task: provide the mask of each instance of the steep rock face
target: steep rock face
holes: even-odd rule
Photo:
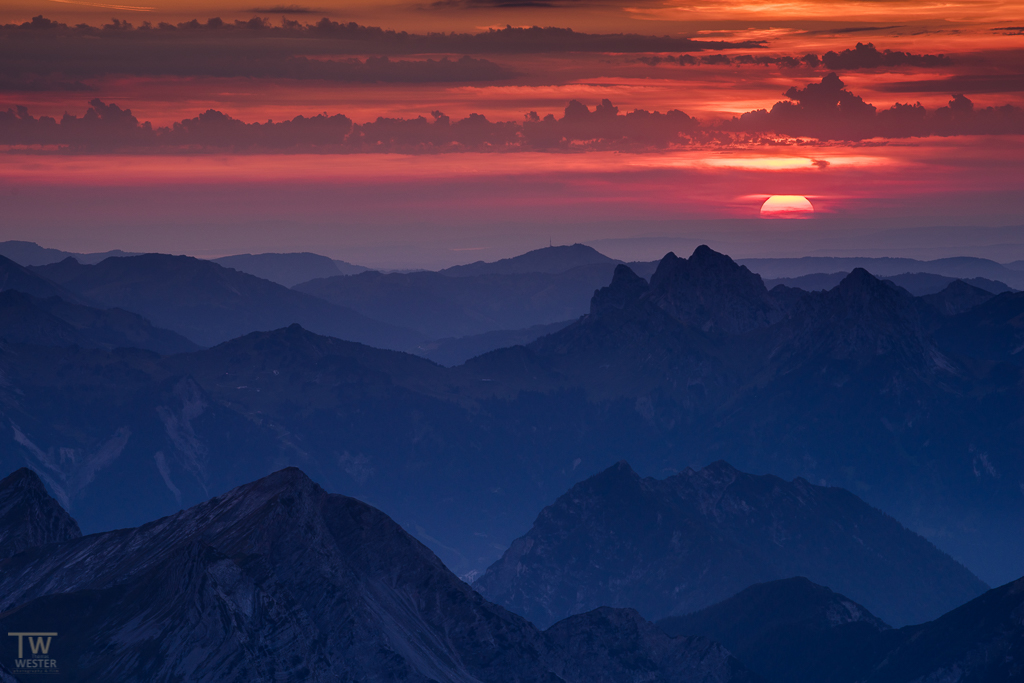
[[[62,673],[70,680],[166,681],[269,681],[273,680],[463,682],[495,681],[582,682],[590,679],[554,674],[585,668],[564,638],[542,634],[526,621],[486,601],[450,573],[432,553],[381,512],[354,499],[326,493],[293,467],[172,516],[137,528],[94,535],[16,556],[0,564],[0,627],[15,630],[43,622],[60,634]],[[653,658],[669,670],[675,660],[708,660],[697,653],[709,645],[659,635],[652,625],[628,620],[634,645],[628,652],[598,645],[591,650],[614,664],[616,673],[604,680],[631,682],[642,669],[630,656]],[[704,663],[714,680],[745,681],[750,674],[719,649],[715,660]],[[609,645],[624,639],[605,631]]]
[[[723,599],[752,584],[800,574],[836,588],[894,623],[909,623],[935,616],[981,593],[986,586],[967,570],[923,539],[845,490],[742,473],[723,462],[661,480],[642,479],[623,461],[578,485],[541,512],[531,530],[521,538],[473,585],[486,597],[542,626],[601,605],[634,607],[650,619],[692,612]]]
[[[955,280],[939,292],[922,296],[923,300],[944,315],[956,315],[967,311],[992,299],[996,294],[959,280]]]
[[[674,318],[708,333],[731,335],[739,334],[767,326],[780,317],[760,277],[743,266],[737,265],[732,259],[705,246],[699,246],[689,259],[680,259],[670,252],[663,258],[651,279],[650,299]]]
[[[75,520],[49,495],[37,474],[28,468],[21,468],[0,481],[0,561],[28,549],[81,537],[81,532]]]
[[[755,671],[769,680],[779,683],[821,683],[871,660],[872,653],[878,649],[879,635],[890,628],[865,608],[846,597],[800,576],[751,586],[725,601],[687,615],[662,619],[656,625],[670,635],[704,636],[721,643]]]

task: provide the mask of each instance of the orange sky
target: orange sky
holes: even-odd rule
[[[438,244],[423,266],[459,258],[453,248],[517,250],[564,224],[564,240],[611,239],[618,219],[624,236],[640,236],[697,230],[691,222],[754,218],[762,198],[772,194],[810,195],[821,220],[853,234],[851,220],[894,227],[943,222],[966,225],[1023,225],[1024,135],[970,136],[840,143],[732,144],[638,154],[612,152],[400,155],[166,156],[11,154],[0,168],[0,193],[9,207],[0,219],[0,239],[30,239],[70,249],[149,249],[206,254],[273,249],[315,248],[343,259],[354,250],[370,259],[390,245]],[[433,31],[475,32],[504,25],[570,27],[578,32],[662,35],[709,40],[763,40],[763,47],[721,50],[714,54],[783,57],[850,49],[858,42],[920,55],[947,55],[949,63],[853,69],[839,73],[848,90],[882,110],[900,101],[936,110],[962,91],[979,107],[1024,106],[1024,11],[1014,2],[750,2],[709,0],[697,2],[553,2],[551,7],[505,8],[476,3],[316,2],[306,9],[290,3],[288,17],[306,24],[323,17],[421,34]],[[492,121],[522,121],[527,111],[559,116],[570,99],[592,107],[606,97],[623,111],[681,109],[705,126],[785,100],[784,91],[822,80],[828,68],[660,63],[655,66],[638,61],[677,53],[534,53],[474,55],[514,74],[497,81],[364,83],[271,77],[119,73],[117,69],[81,76],[79,91],[19,85],[0,88],[0,112],[21,104],[34,116],[83,115],[94,96],[130,109],[137,118],[164,127],[212,108],[244,121],[286,120],[298,115],[344,113],[358,124],[381,116],[411,118],[439,110],[456,120],[477,112]],[[130,4],[12,0],[0,6],[0,23],[20,23],[40,14],[61,23],[99,26],[116,17],[133,23],[266,17],[279,24],[281,3],[148,2]],[[409,61],[440,57],[433,54],[401,56]],[[353,56],[316,54],[316,59],[347,59]],[[263,229],[243,228],[263,219]],[[46,194],[64,199],[47,204]]]

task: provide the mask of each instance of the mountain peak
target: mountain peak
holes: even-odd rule
[[[695,250],[689,259],[682,259],[670,252],[663,257],[651,279],[649,299],[679,321],[713,334],[735,335],[769,325],[773,320],[774,308],[761,278],[727,256],[702,245]]]
[[[741,472],[721,461],[665,479],[640,479],[623,461],[578,484],[542,511],[528,533],[515,541],[502,559],[492,565],[474,586],[486,597],[542,626],[599,606],[634,607],[647,619],[691,612],[723,600],[752,584],[795,576],[807,576],[810,580],[837,589],[891,622],[916,624],[984,591],[984,584],[961,565],[891,518],[845,490]],[[886,576],[885,582],[864,581],[863,576]]]
[[[637,275],[626,264],[618,264],[615,269],[611,283],[606,287],[599,289],[594,295],[591,301],[591,315],[598,316],[613,310],[621,310],[638,301],[650,289],[647,281]]]
[[[28,468],[21,468],[0,481],[0,559],[12,556],[27,549],[81,537],[81,532],[75,520],[48,494],[42,481],[36,472]]]

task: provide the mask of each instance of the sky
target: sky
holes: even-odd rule
[[[617,258],[650,259],[705,243],[738,257],[819,255],[982,256],[1005,262],[1024,258],[1024,8],[1014,2],[906,0],[771,1],[463,0],[275,4],[188,2],[99,3],[65,0],[7,0],[0,9],[0,239],[24,239],[71,251],[158,251],[210,257],[246,252],[313,251],[373,267],[432,268],[511,255],[552,243],[586,242]],[[811,210],[762,216],[764,201],[778,195],[805,197]]]

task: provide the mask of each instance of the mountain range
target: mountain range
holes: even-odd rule
[[[368,318],[356,312],[292,290],[264,279],[192,257],[148,254],[137,256],[106,259],[95,265],[84,265],[71,258],[54,264],[32,267],[32,271],[70,291],[82,299],[107,308],[121,308],[144,316],[154,324],[175,331],[202,346],[210,346],[255,330],[272,329],[297,322],[319,332],[386,348],[406,348],[424,339],[417,333]]]
[[[380,511],[349,497],[328,494],[297,469],[286,469],[171,516],[137,527],[83,537],[47,538],[0,562],[0,626],[14,633],[48,628],[54,634],[46,652],[61,680],[78,681],[406,681],[590,683],[664,682],[756,683],[760,680],[719,645],[701,637],[670,637],[630,610],[602,609],[566,620],[543,632],[525,620],[487,602],[447,570],[437,557]],[[0,483],[0,502],[21,511],[39,504],[41,484],[23,471]],[[1,517],[0,537],[26,537],[23,527],[39,525],[36,516]],[[3,662],[18,662],[14,638],[3,641]]]
[[[5,342],[0,351],[0,463],[5,473],[30,464],[88,532],[135,525],[186,507],[287,465],[300,466],[327,489],[353,495],[387,512],[462,575],[488,568],[528,529],[538,513],[572,486],[627,457],[639,474],[661,478],[724,459],[741,471],[845,488],[927,538],[994,586],[1019,576],[1024,550],[1004,540],[1020,534],[1023,516],[1020,414],[1024,406],[1016,322],[1024,303],[1015,292],[991,296],[954,282],[939,294],[919,297],[856,269],[831,291],[807,292],[783,286],[768,290],[756,274],[705,247],[687,259],[666,255],[649,281],[617,263],[608,284],[591,297],[589,312],[565,327],[528,344],[489,352],[451,369],[421,358],[319,336],[296,326],[250,333],[206,350],[163,357],[141,350],[48,346],[44,338]],[[289,302],[302,294],[205,261],[168,256],[161,267],[181,269],[182,293],[212,274],[213,300],[198,307],[219,325],[245,318],[217,312],[262,301],[247,284],[255,279],[270,301]],[[163,286],[160,267],[133,266],[145,289],[103,262],[52,286],[81,299],[114,291],[126,300],[150,290],[155,301],[178,290]],[[145,256],[107,260],[146,265]],[[294,317],[282,302],[280,317]]]

